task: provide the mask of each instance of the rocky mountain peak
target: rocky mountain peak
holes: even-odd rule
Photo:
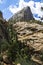
[[[10,21],[14,20],[13,21],[13,22],[16,21],[24,21],[33,20],[33,18],[34,20],[33,15],[31,11],[30,7],[26,6],[28,7],[25,7],[21,10],[12,16],[9,20]]]

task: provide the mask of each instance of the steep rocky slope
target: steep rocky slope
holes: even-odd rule
[[[4,46],[1,47],[0,45],[0,50],[1,48],[0,52],[0,55],[2,55],[2,59],[0,61],[1,64],[5,63],[3,64],[5,65],[15,65],[15,62],[12,60],[12,55],[14,59],[15,58],[16,60],[15,56],[20,56],[15,54],[17,53],[18,54],[19,52],[21,55],[22,51],[21,54],[20,51],[22,50],[23,52],[24,49],[24,47],[22,47],[22,45],[23,45],[29,50],[27,51],[25,50],[26,51],[28,56],[26,57],[31,56],[28,58],[31,58],[29,59],[33,61],[38,64],[35,65],[43,65],[43,24],[40,22],[33,20],[34,19],[30,9],[31,8],[27,7],[25,8],[16,14],[15,13],[15,17],[14,15],[11,19],[10,18],[8,24],[7,21],[4,20],[2,16],[2,12],[0,15],[1,15],[0,20],[0,44],[3,44],[1,42],[4,40],[2,39],[6,40],[5,45],[6,43],[6,46],[5,47],[7,46],[6,41],[7,43],[8,41],[8,45],[9,45],[7,48],[7,50],[4,49],[6,48],[3,49],[5,50],[3,53],[2,51],[1,53],[2,49]],[[8,57],[7,53],[9,50],[9,54],[11,54],[11,56],[9,55]],[[20,46],[21,45],[21,46],[22,48],[20,48]],[[15,47],[16,44],[18,45],[16,46]],[[24,63],[20,64],[23,65],[23,64]],[[4,45],[4,41],[3,43]],[[19,46],[18,44],[20,44]],[[18,46],[19,48],[17,48]],[[14,62],[14,64],[12,63]],[[32,63],[31,65],[33,65]]]
[[[42,61],[43,55],[43,24],[41,22],[35,21],[31,11],[29,7],[26,7],[24,8],[20,11],[18,12],[13,16],[9,19],[11,25],[11,22],[13,24],[13,28],[17,33],[17,38],[19,42],[24,44],[25,45],[29,48],[29,52],[31,56],[31,60],[37,63],[39,64],[37,65],[41,64],[39,65],[43,65],[43,59]],[[14,25],[14,23],[15,23],[15,24]],[[42,25],[41,26],[41,24],[42,24]]]
[[[13,28],[16,30],[18,38],[18,42],[19,41],[29,47],[29,49],[31,53],[31,60],[32,60],[38,63],[43,65],[43,61],[41,61],[40,57],[41,59],[41,54],[43,54],[43,25],[42,25],[35,23],[23,22],[25,21],[21,22],[18,22],[14,24],[13,23]]]
[[[34,19],[32,13],[30,9],[31,8],[27,6],[27,7],[24,8],[18,12],[9,19],[10,23],[14,22],[17,21],[15,22],[20,21],[24,21],[33,20]]]

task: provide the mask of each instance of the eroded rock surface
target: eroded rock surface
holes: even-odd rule
[[[13,28],[16,30],[18,38],[18,41],[22,41],[20,42],[23,43],[28,46],[29,46],[29,49],[32,50],[33,48],[33,50],[32,54],[34,52],[33,56],[31,53],[31,60],[32,60],[38,63],[43,65],[43,63],[40,58],[39,60],[40,57],[41,59],[40,54],[43,54],[43,25],[40,25],[36,23],[31,23],[27,22],[29,23],[25,22],[18,22],[15,24],[13,24]]]

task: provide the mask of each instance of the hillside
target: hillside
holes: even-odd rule
[[[27,7],[25,8],[17,13],[18,14],[14,14],[16,15],[14,16],[8,20],[8,23],[6,20],[5,21],[1,12],[0,16],[0,65],[43,65],[43,22],[38,21],[34,20],[33,16],[29,7]],[[23,16],[24,17],[21,16],[22,14]],[[20,17],[19,15],[20,13]]]
[[[20,44],[21,47],[22,45],[25,46],[27,46],[23,48],[25,52],[25,55],[27,53],[27,57],[29,55],[31,60],[35,62],[36,63],[38,63],[36,65],[38,64],[39,65],[39,64],[42,65],[43,65],[43,59],[42,61],[43,55],[43,23],[39,21],[34,20],[34,18],[30,9],[30,7],[26,7],[24,8],[20,11],[18,12],[9,19],[10,25],[12,23],[13,30],[15,30],[17,34],[17,39]],[[29,50],[26,50],[24,49],[27,48]],[[28,51],[28,53],[26,52]],[[21,50],[22,50],[22,49],[21,48]],[[30,65],[31,65],[31,64],[30,63]],[[32,63],[32,65],[33,65],[33,64]]]

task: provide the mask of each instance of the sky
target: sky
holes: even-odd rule
[[[43,11],[41,9],[41,5],[43,8],[43,0],[0,0],[0,11],[4,12],[3,13],[4,20],[5,18],[7,20],[14,15],[16,13],[22,9],[27,6],[29,6],[33,15],[36,20],[40,20],[40,16],[41,18],[43,15]]]

